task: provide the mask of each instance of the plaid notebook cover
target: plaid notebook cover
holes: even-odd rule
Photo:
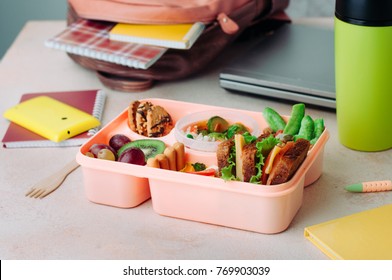
[[[80,19],[67,27],[64,31],[52,38],[47,40],[44,44],[48,47],[65,51],[66,52],[122,65],[135,68],[147,69],[160,58],[167,49],[162,47],[114,41],[109,40],[109,31],[115,24]]]

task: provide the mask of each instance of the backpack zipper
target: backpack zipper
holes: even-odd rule
[[[232,35],[230,34],[235,34],[239,29],[239,28],[238,24],[229,17],[224,13],[220,13],[217,18],[217,22],[218,21],[220,25],[222,30],[227,34]]]

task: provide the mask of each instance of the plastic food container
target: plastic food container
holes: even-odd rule
[[[161,215],[262,233],[277,233],[286,230],[302,204],[304,187],[318,179],[322,172],[324,148],[329,136],[327,128],[323,133],[291,180],[283,184],[272,186],[262,185],[240,182],[226,182],[222,179],[117,162],[91,158],[84,155],[93,143],[108,143],[111,136],[118,133],[125,134],[133,140],[146,138],[131,131],[128,126],[127,119],[127,107],[125,110],[90,139],[81,147],[76,157],[77,162],[81,165],[83,173],[85,192],[88,200],[96,203],[123,208],[132,208],[151,198],[154,211]],[[229,110],[225,108],[163,99],[147,99],[154,104],[163,106],[172,117],[175,124],[183,117],[196,112],[212,110]],[[216,152],[204,152],[187,148],[185,158],[189,162],[204,162],[207,166],[216,164]],[[252,117],[257,123],[261,132],[267,125],[261,112],[256,112],[233,109],[228,109],[234,112],[243,114]],[[158,138],[168,145],[175,144],[174,128],[168,135]]]

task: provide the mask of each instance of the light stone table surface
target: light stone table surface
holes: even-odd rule
[[[88,201],[84,193],[81,168],[74,171],[59,189],[43,200],[27,198],[23,195],[31,185],[56,171],[76,156],[79,147],[61,148],[46,148],[0,149],[0,259],[191,259],[240,259],[307,260],[328,258],[304,237],[304,227],[392,202],[392,192],[356,194],[346,192],[343,186],[354,183],[380,179],[391,179],[392,150],[373,153],[353,151],[341,145],[337,138],[336,112],[308,106],[308,113],[314,117],[323,117],[331,136],[325,148],[323,173],[319,180],[304,189],[303,204],[287,230],[281,233],[268,235],[196,222],[161,216],[153,211],[151,199],[132,209],[123,209],[96,204]],[[65,21],[30,21],[25,26],[0,63],[0,112],[16,104],[24,92],[62,91],[99,88],[103,87],[93,72],[78,66],[62,52],[46,48],[43,42],[61,31],[65,26]],[[181,81],[156,84],[151,90],[137,93],[125,93],[104,88],[108,95],[103,120],[104,125],[116,117],[133,99],[152,98],[163,98],[257,111],[261,111],[266,106],[271,106],[283,114],[290,115],[291,104],[276,100],[229,92],[219,87],[218,70],[235,54],[229,50],[203,73]],[[297,21],[307,24],[316,23],[332,27],[332,19],[304,19]],[[0,118],[0,133],[2,137],[8,125],[7,120]],[[254,213],[255,217],[263,213]]]

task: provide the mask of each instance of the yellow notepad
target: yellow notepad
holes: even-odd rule
[[[131,24],[119,23],[114,26],[109,33],[109,38],[112,40],[143,44],[160,46],[169,48],[184,49],[189,49],[199,37],[206,26],[202,22],[197,22],[192,24],[181,24],[159,25]]]
[[[55,99],[47,96],[41,96],[30,99],[8,109],[4,114],[5,118],[54,142],[59,142],[79,134],[100,125],[100,121],[96,118],[89,114]]]
[[[392,260],[392,203],[384,206],[343,217],[311,226],[305,228],[304,235],[325,254],[332,259],[369,260]]]

